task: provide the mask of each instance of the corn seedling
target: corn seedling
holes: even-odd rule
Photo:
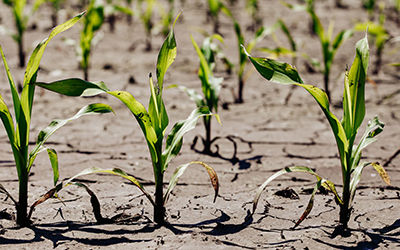
[[[253,203],[253,214],[256,209],[259,198],[266,186],[274,179],[283,174],[293,172],[303,172],[308,173],[316,177],[317,183],[313,191],[307,207],[305,211],[298,221],[295,226],[302,222],[310,212],[313,206],[314,198],[316,191],[322,186],[334,193],[336,203],[340,206],[339,220],[340,224],[338,229],[347,229],[352,209],[352,204],[361,175],[364,168],[370,165],[375,169],[386,183],[390,185],[390,180],[385,170],[379,163],[373,162],[361,163],[360,159],[363,149],[376,140],[375,137],[383,131],[384,124],[376,117],[368,123],[367,128],[364,134],[357,145],[355,142],[358,130],[364,119],[365,113],[365,81],[367,76],[367,72],[369,56],[369,50],[367,36],[356,44],[356,55],[353,64],[350,69],[346,74],[344,83],[343,106],[343,115],[341,123],[338,119],[329,109],[329,99],[324,91],[312,85],[304,84],[296,69],[289,64],[283,63],[266,58],[258,58],[248,55],[256,70],[265,78],[270,81],[286,85],[294,85],[302,87],[313,96],[325,115],[331,127],[335,138],[339,153],[342,173],[343,186],[342,197],[338,194],[333,183],[323,178],[307,167],[287,167],[276,173],[266,180],[258,190]]]
[[[214,52],[211,48],[210,44],[212,44],[213,38],[222,39],[219,35],[214,35],[206,38],[201,49],[191,36],[192,43],[196,51],[200,61],[200,64],[198,74],[201,84],[203,96],[194,90],[181,86],[179,88],[186,92],[188,95],[195,103],[198,108],[204,107],[208,107],[209,111],[217,113],[218,111],[218,107],[219,95],[223,78],[218,78],[214,77],[213,73],[213,69],[215,66],[215,56]],[[211,150],[211,145],[213,141],[211,135],[211,116],[204,116],[203,121],[205,129],[205,137],[201,139],[203,142],[204,148],[202,153],[210,155],[215,155]]]
[[[207,16],[210,17],[213,24],[213,33],[217,34],[221,33],[219,31],[220,22],[219,24],[219,16],[221,12],[225,14],[226,16],[231,17],[232,17],[232,13],[230,11],[221,0],[208,0],[208,11]]]
[[[387,43],[390,38],[390,35],[384,26],[385,18],[384,13],[383,15],[383,10],[382,8],[382,13],[380,14],[379,23],[372,22],[360,23],[356,24],[355,29],[357,31],[363,31],[367,30],[368,34],[372,36],[374,40],[374,44],[376,49],[375,55],[376,57],[373,70],[373,74],[378,74],[380,70],[382,63],[382,56],[385,44]]]
[[[114,33],[115,29],[115,25],[117,18],[117,14],[120,13],[127,15],[128,17],[133,16],[133,11],[130,7],[130,3],[128,1],[125,5],[119,2],[121,2],[122,1],[111,0],[107,0],[105,4],[104,5],[104,15],[109,25],[109,29],[111,33]]]
[[[152,21],[153,15],[154,7],[156,3],[156,0],[138,0],[139,12],[139,16],[144,26],[146,35],[145,47],[145,51],[151,51],[152,49],[152,31],[154,26],[153,19]]]
[[[24,37],[24,33],[27,27],[28,21],[28,15],[26,15],[25,10],[26,12],[25,6],[26,8],[26,0],[3,0],[3,3],[12,8],[12,11],[14,19],[16,31],[16,33],[12,35],[13,40],[14,39],[18,46],[19,65],[21,68],[25,66],[25,59],[24,42],[23,44]]]
[[[81,110],[72,118],[65,120],[56,120],[52,122],[48,128],[40,132],[38,138],[38,142],[32,151],[28,154],[29,148],[28,149],[29,140],[30,124],[35,91],[35,83],[40,62],[45,49],[52,38],[71,27],[80,19],[83,14],[81,14],[54,28],[47,39],[43,40],[34,50],[29,60],[25,73],[23,84],[23,89],[21,95],[18,94],[16,87],[4,54],[0,46],[0,50],[10,87],[14,109],[15,121],[14,121],[10,112],[2,97],[0,95],[0,117],[7,134],[13,154],[18,176],[19,184],[19,197],[17,202],[4,188],[0,183],[0,191],[8,196],[15,204],[17,212],[17,224],[21,226],[25,226],[29,224],[29,220],[27,216],[28,192],[28,187],[29,175],[35,159],[40,152],[47,151],[50,159],[54,174],[54,180],[58,179],[58,164],[57,155],[55,150],[43,146],[44,143],[56,130],[64,125],[69,121],[76,119],[83,115],[94,113],[101,113],[110,112],[111,108],[107,105],[101,104],[93,104],[86,107]]]
[[[362,7],[367,11],[369,19],[372,20],[373,20],[374,12],[376,4],[376,1],[374,0],[362,0]]]
[[[333,39],[333,31],[334,25],[331,21],[327,31],[325,31],[318,17],[315,12],[310,8],[308,11],[314,24],[314,32],[318,35],[321,46],[323,58],[324,66],[322,71],[324,78],[324,88],[329,100],[331,100],[331,96],[329,88],[330,73],[331,67],[333,63],[334,58],[338,49],[342,43],[353,35],[353,30],[341,30]]]
[[[259,42],[266,36],[270,34],[274,31],[274,27],[270,28],[261,27],[261,28],[257,30],[254,37],[246,47],[247,48],[242,48],[242,44],[245,44],[244,36],[243,35],[242,30],[238,22],[233,18],[234,24],[234,28],[238,43],[239,57],[238,67],[237,71],[238,77],[238,92],[235,97],[234,95],[235,103],[244,103],[243,95],[243,91],[245,82],[245,69],[247,62],[245,51],[246,49],[250,53],[256,45]]]
[[[168,9],[166,9],[163,5],[158,3],[158,8],[160,11],[161,16],[160,27],[161,33],[165,36],[167,36],[169,32],[170,27],[173,20],[174,10],[174,0],[168,0]]]
[[[173,30],[174,24],[169,34],[163,44],[158,55],[156,71],[157,80],[157,84],[153,83],[151,73],[149,77],[150,93],[150,97],[148,110],[128,92],[124,91],[110,91],[103,83],[99,84],[87,82],[79,79],[71,79],[49,83],[37,83],[39,86],[58,93],[70,96],[93,95],[103,93],[107,93],[121,100],[130,110],[138,122],[146,140],[152,161],[155,183],[155,199],[149,194],[138,180],[119,169],[102,170],[97,168],[86,170],[85,174],[104,172],[120,176],[129,180],[140,189],[154,207],[154,221],[159,224],[165,223],[165,205],[171,192],[175,186],[179,178],[190,164],[199,164],[205,168],[210,177],[213,186],[215,190],[215,199],[218,193],[218,179],[215,171],[205,163],[196,161],[181,165],[175,171],[164,195],[163,186],[164,173],[167,169],[170,162],[180,151],[182,147],[184,134],[194,128],[199,118],[205,116],[212,115],[207,107],[201,107],[194,110],[186,120],[177,122],[173,127],[166,139],[165,147],[163,142],[168,124],[169,120],[162,96],[163,92],[164,78],[167,70],[173,62],[177,53],[175,37]]]
[[[254,31],[258,29],[262,24],[263,21],[261,15],[260,17],[259,8],[259,1],[257,0],[246,0],[246,8],[249,13],[251,17],[253,22],[251,26],[250,25],[250,29]]]
[[[104,22],[104,7],[100,0],[91,0],[89,5],[87,9],[87,13],[83,19],[83,28],[81,32],[80,41],[80,66],[83,71],[84,75],[84,79],[87,81],[89,77],[90,58],[90,54],[92,49],[93,41],[94,36],[95,38],[95,33],[100,29]]]

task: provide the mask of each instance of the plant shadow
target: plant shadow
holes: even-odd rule
[[[150,221],[147,217],[143,216],[147,220],[142,220],[128,221],[128,223],[83,223],[72,221],[65,221],[54,223],[45,223],[32,225],[28,227],[33,233],[33,237],[29,239],[23,239],[7,238],[0,235],[0,245],[16,245],[40,242],[47,240],[53,243],[53,249],[68,242],[75,242],[89,246],[110,246],[123,243],[132,243],[149,242],[154,239],[131,239],[123,235],[131,235],[141,233],[151,233],[163,227],[171,231],[174,235],[193,233],[196,228],[200,230],[204,234],[216,236],[232,234],[240,232],[251,224],[253,220],[249,211],[243,223],[237,224],[223,224],[230,221],[231,217],[219,209],[221,215],[216,218],[192,224],[181,224],[167,223],[164,225],[158,225]],[[135,226],[141,227],[137,229],[130,229],[122,228],[114,229],[107,229],[103,227],[108,224],[114,225],[123,224]],[[86,236],[80,238],[75,236],[74,232],[79,232]],[[228,241],[223,244],[232,245],[236,244]],[[8,230],[20,230],[16,227],[7,229]],[[105,235],[105,238],[101,238],[101,235]],[[216,226],[211,224],[217,224]]]
[[[213,138],[210,143],[210,148],[209,150],[204,146],[203,149],[197,149],[196,146],[199,139],[204,142],[202,144],[205,145],[203,136],[198,135],[194,137],[191,147],[191,149],[197,153],[207,155],[213,157],[219,158],[223,160],[227,161],[234,165],[238,164],[239,169],[243,170],[251,167],[251,161],[255,161],[260,164],[262,159],[263,155],[258,155],[251,157],[243,159],[239,159],[237,155],[238,155],[238,141],[243,144],[247,144],[248,150],[242,153],[250,154],[254,151],[251,140],[250,142],[238,136],[232,135],[228,135],[224,137],[217,137]],[[221,140],[226,140],[231,143],[233,148],[232,152],[232,156],[228,157],[223,155],[220,151],[220,145],[215,142],[219,141]],[[214,150],[211,148],[214,147]]]
[[[366,229],[349,229],[349,235],[352,232],[360,232],[368,236],[370,240],[368,240],[357,242],[357,245],[350,247],[326,242],[320,239],[313,239],[316,241],[325,245],[330,248],[347,249],[373,249],[382,248],[381,244],[385,242],[383,241],[388,241],[399,244],[400,242],[400,231],[394,232],[395,230],[400,228],[400,218],[393,222],[393,223],[382,228]],[[334,234],[330,236],[333,238],[338,236]]]

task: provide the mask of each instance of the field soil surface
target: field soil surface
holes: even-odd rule
[[[218,138],[213,145],[213,150],[219,149],[220,158],[197,153],[203,149],[200,140],[191,148],[194,137],[204,136],[204,127],[200,119],[197,128],[185,136],[181,154],[173,160],[166,172],[165,187],[176,166],[194,160],[202,160],[216,169],[220,183],[220,193],[213,204],[213,190],[205,170],[199,166],[193,166],[181,177],[166,206],[168,226],[158,227],[153,222],[153,207],[135,187],[119,177],[102,174],[84,176],[79,179],[91,188],[100,199],[102,215],[109,218],[116,216],[120,218],[118,223],[98,225],[93,215],[89,197],[83,189],[71,185],[59,193],[61,200],[53,199],[38,206],[33,214],[31,227],[20,229],[11,219],[16,214],[12,202],[0,193],[0,249],[7,249],[201,249],[244,249],[267,248],[277,249],[378,248],[394,249],[400,247],[400,155],[400,117],[399,72],[390,63],[400,62],[399,43],[389,42],[384,50],[382,71],[377,75],[372,75],[372,65],[375,60],[375,47],[370,36],[371,55],[369,81],[366,86],[366,120],[359,130],[362,135],[368,121],[377,115],[385,124],[384,132],[378,137],[378,141],[367,148],[363,155],[363,161],[378,161],[385,166],[393,184],[387,187],[372,168],[365,168],[356,196],[350,221],[351,237],[332,236],[339,219],[339,210],[331,194],[317,193],[312,212],[297,228],[291,229],[307,205],[316,180],[305,174],[290,174],[273,181],[263,194],[253,218],[249,215],[257,188],[273,173],[287,166],[308,166],[335,183],[341,192],[341,174],[337,148],[330,127],[315,101],[303,89],[269,83],[255,72],[251,65],[247,65],[243,104],[235,104],[232,93],[237,93],[237,75],[225,73],[223,64],[218,63],[216,75],[224,78],[219,110],[222,126],[213,120],[212,135]],[[53,119],[71,117],[81,106],[96,102],[108,103],[114,108],[115,114],[88,116],[72,122],[55,133],[47,144],[59,153],[60,179],[66,179],[89,167],[120,168],[139,179],[150,193],[154,191],[152,166],[143,135],[135,119],[124,105],[111,96],[88,98],[69,98],[37,88],[33,112],[31,136],[32,146],[39,131]],[[145,31],[137,17],[129,26],[125,16],[120,16],[113,34],[106,23],[103,28],[103,36],[93,50],[89,75],[90,81],[104,81],[112,90],[127,90],[147,106],[149,95],[148,76],[151,71],[154,75],[158,51],[164,38],[160,35],[152,37],[153,51],[145,52]],[[190,40],[190,34],[200,44],[204,38],[198,30],[212,31],[212,25],[206,18],[206,1],[176,1],[176,10],[182,9],[183,13],[175,28],[178,56],[165,77],[165,85],[177,84],[202,91],[197,75],[199,61]],[[271,26],[281,17],[291,30],[299,50],[296,66],[305,82],[323,87],[323,74],[309,72],[304,54],[322,60],[318,38],[310,34],[309,17],[305,12],[294,12],[276,1],[259,1],[264,25]],[[42,60],[38,81],[51,81],[72,77],[83,77],[76,58],[75,48],[67,44],[66,39],[73,39],[78,45],[81,23],[58,36],[49,44]],[[355,23],[369,19],[357,0],[345,1],[347,8],[337,8],[332,0],[316,1],[316,11],[325,27],[334,20],[334,35],[341,29],[352,28]],[[332,110],[340,119],[342,113],[343,73],[351,64],[355,55],[355,43],[364,36],[364,32],[356,32],[338,50],[331,72]],[[53,187],[52,171],[46,154],[40,154],[32,168],[29,187],[29,205]],[[2,128],[0,135],[0,183],[16,198],[18,190],[17,174],[7,136]],[[169,132],[175,122],[186,118],[195,107],[194,103],[177,88],[166,88],[163,93],[170,120]],[[30,17],[29,28],[24,39],[28,54],[49,33],[51,8],[44,7]],[[22,83],[24,71],[18,67],[17,46],[4,28],[0,30],[0,43],[4,50],[16,82]],[[232,23],[227,17],[221,15],[221,32],[226,42],[222,46],[227,57],[236,64],[238,60],[237,45]],[[246,29],[252,22],[244,7],[244,0],[230,7],[242,26],[248,44],[254,33]],[[14,31],[10,9],[1,2],[0,7],[1,27]],[[11,108],[11,95],[5,73],[2,68],[0,93]],[[399,21],[392,15],[386,19],[386,27],[394,37],[400,36]],[[276,47],[272,37],[268,36],[256,47]],[[68,9],[60,13],[60,21],[82,10]],[[282,46],[290,47],[282,32],[277,31],[277,37]],[[265,56],[262,52],[255,50],[252,55]],[[279,59],[290,63],[293,59],[285,57]],[[285,99],[291,91],[291,97],[286,104]]]

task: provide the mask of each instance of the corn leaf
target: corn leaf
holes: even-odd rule
[[[362,150],[372,143],[376,141],[375,137],[383,131],[384,123],[380,122],[377,116],[373,120],[369,121],[367,128],[359,143],[356,148],[352,153],[352,157],[353,161],[352,169],[354,169],[358,164],[361,157]]]
[[[350,70],[346,75],[345,80],[344,96],[343,101],[344,112],[343,119],[342,123],[346,133],[348,139],[354,138],[357,133],[358,129],[362,122],[364,118],[365,114],[365,84],[368,65],[369,55],[369,50],[367,36],[365,38],[359,41],[356,46],[356,55],[352,66]]]
[[[31,80],[32,78],[36,73],[39,67],[39,65],[45,49],[47,45],[50,41],[53,38],[58,34],[71,28],[75,23],[79,21],[81,17],[86,13],[82,12],[66,22],[60,25],[59,25],[53,29],[48,38],[44,39],[41,43],[37,45],[30,58],[27,66],[24,78],[24,85],[32,83]]]
[[[177,17],[176,17],[174,22],[169,33],[162,46],[158,55],[157,65],[156,69],[157,81],[161,92],[163,88],[163,84],[164,76],[167,70],[171,65],[175,59],[177,54],[176,42],[175,38],[174,29],[176,23],[180,15],[179,13]]]
[[[321,184],[325,182],[328,183],[323,187],[328,187],[328,189],[334,193],[334,195],[340,199],[338,194],[332,182],[328,181],[329,180],[324,179],[317,174],[311,169],[307,167],[303,166],[295,166],[293,167],[286,167],[283,169],[277,172],[268,178],[258,189],[256,193],[256,195],[253,201],[253,209],[252,214],[253,212],[253,215],[256,210],[259,199],[262,193],[265,189],[268,184],[275,179],[280,176],[287,173],[296,172],[302,172],[310,174],[316,177],[318,181],[322,181]]]
[[[64,183],[59,183],[58,185],[47,192],[43,195],[30,206],[30,208],[28,216],[28,221],[31,217],[33,212],[36,207],[37,206],[41,204],[47,200],[54,197],[56,193],[58,193],[61,189],[65,187],[63,184]]]
[[[154,145],[157,141],[157,135],[151,118],[149,114],[143,105],[134,98],[133,95],[128,92],[124,91],[107,91],[108,89],[103,82],[97,83],[91,83],[80,79],[74,78],[70,78],[72,79],[67,79],[49,83],[37,82],[36,85],[55,92],[58,93],[71,96],[78,96],[85,95],[90,96],[95,95],[101,93],[107,93],[115,97],[125,104],[131,112],[135,117],[139,124],[141,128],[149,147],[152,158],[153,159],[157,160],[157,154],[156,156]]]
[[[187,119],[182,121],[178,121],[173,127],[170,133],[167,138],[166,142],[166,146],[164,152],[162,153],[163,161],[163,166],[162,173],[167,169],[169,163],[172,159],[174,157],[178,154],[181,148],[182,144],[182,139],[184,135],[189,131],[195,128],[198,118],[207,115],[211,115],[211,113],[207,107],[202,107],[196,109],[191,113]]]
[[[384,166],[381,166],[378,162],[374,162],[371,164],[373,167],[378,173],[382,179],[387,185],[391,185],[390,179],[387,173],[383,167]]]
[[[84,170],[66,181],[64,185],[68,184],[78,177],[85,175],[96,173],[106,173],[114,175],[119,176],[132,182],[135,186],[139,188],[142,193],[146,196],[153,205],[155,204],[150,194],[145,190],[143,185],[134,177],[128,174],[122,170],[117,168],[109,169],[102,169],[94,167],[93,168],[89,168]]]
[[[345,166],[345,151],[347,150],[349,142],[348,141],[344,130],[341,124],[336,116],[330,112],[329,107],[329,102],[326,93],[322,90],[312,85],[303,84],[303,82],[300,77],[296,69],[286,63],[282,63],[271,59],[265,58],[257,58],[253,57],[246,52],[249,58],[258,72],[265,78],[270,81],[282,84],[289,85],[295,85],[300,86],[307,90],[314,98],[317,102],[327,118],[332,130],[335,137],[340,155],[343,161],[341,166]]]
[[[208,165],[202,162],[198,161],[192,161],[194,162],[187,163],[177,167],[173,174],[171,178],[166,192],[164,198],[164,203],[165,205],[168,200],[169,196],[173,189],[176,185],[179,179],[187,168],[188,167],[193,164],[198,164],[204,167],[206,170],[210,178],[211,183],[215,191],[214,199],[214,203],[218,195],[219,187],[218,177],[214,169]]]
[[[293,229],[295,228],[308,216],[312,209],[313,208],[315,195],[318,190],[321,186],[322,182],[322,180],[318,180],[313,190],[309,201],[307,206],[305,210],[299,219],[295,224],[293,227]]]
[[[2,121],[4,127],[6,131],[11,145],[15,145],[14,126],[14,124],[10,113],[8,108],[3,99],[1,95],[0,96],[0,117]]]
[[[21,114],[23,116],[24,115],[22,111],[21,110],[21,105],[19,97],[19,95],[16,88],[15,83],[11,74],[10,69],[7,62],[3,51],[1,45],[0,47],[0,51],[2,58],[3,62],[6,72],[9,83],[13,101],[15,116],[16,116],[16,120],[19,121],[21,117],[20,118]]]
[[[32,53],[27,65],[24,77],[23,84],[23,89],[21,95],[21,104],[25,119],[20,118],[18,122],[19,124],[19,131],[20,145],[23,147],[27,147],[28,142],[29,138],[29,131],[28,127],[30,123],[32,107],[33,102],[35,85],[33,84],[36,80],[37,73],[40,63],[42,57],[45,49],[50,41],[58,34],[72,27],[85,13],[82,13],[62,24],[54,28],[48,37],[38,44]]]
[[[57,183],[59,178],[58,158],[57,153],[54,149],[48,148],[47,150],[49,159],[53,170],[53,179],[54,185],[55,187]]]
[[[204,99],[206,100],[206,104],[211,110],[213,107],[216,112],[218,108],[219,93],[221,88],[221,84],[224,78],[215,78],[210,67],[209,66],[209,62],[207,61],[205,56],[191,35],[192,43],[197,53],[200,60],[200,68],[198,74],[200,79],[202,83],[202,91],[204,95]]]
[[[372,165],[384,181],[386,184],[390,185],[390,180],[388,174],[380,164],[375,162],[373,163],[369,162],[358,165],[353,171],[352,176],[350,184],[350,203],[348,204],[352,204],[358,184],[361,178],[362,171],[363,171],[366,166]]]
[[[69,122],[77,119],[83,116],[98,113],[106,113],[113,112],[112,108],[108,105],[100,103],[91,104],[86,106],[81,109],[73,116],[67,119],[61,120],[60,119],[54,120],[49,124],[49,126],[39,132],[35,147],[34,148],[29,155],[29,159],[28,172],[29,172],[34,160],[39,152],[40,154],[43,145],[54,132]],[[53,162],[52,165],[53,167]]]
[[[109,91],[103,82],[96,83],[85,81],[81,79],[77,78],[68,78],[70,79],[65,79],[49,83],[39,82],[33,83],[36,85],[63,95],[70,96],[93,96]]]

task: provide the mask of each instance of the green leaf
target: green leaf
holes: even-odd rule
[[[358,164],[361,157],[362,150],[372,143],[376,141],[375,137],[383,131],[384,125],[385,124],[380,121],[379,121],[378,117],[376,117],[368,123],[367,128],[365,132],[355,150],[352,151],[352,164],[351,169],[354,169]]]
[[[103,82],[95,83],[85,81],[81,79],[75,78],[68,78],[70,79],[65,79],[49,83],[40,82],[36,82],[35,85],[39,86],[57,93],[68,96],[93,96],[109,91]]]
[[[36,80],[37,73],[40,63],[42,57],[45,49],[50,41],[58,34],[72,27],[85,13],[82,13],[62,24],[54,28],[47,39],[38,44],[32,53],[27,65],[24,77],[23,84],[23,89],[21,95],[21,104],[24,115],[25,115],[26,125],[19,127],[19,131],[20,135],[21,145],[26,146],[29,140],[29,131],[28,127],[30,123],[32,106],[33,102],[35,85],[33,84]]]
[[[162,139],[164,136],[166,127],[168,126],[169,122],[169,120],[162,97],[162,93],[160,91],[155,85],[154,87],[153,80],[151,74],[150,74],[149,78],[149,82],[151,95],[149,103],[149,110],[148,112],[153,123],[153,127],[157,135],[157,139]]]
[[[179,179],[187,168],[188,167],[193,164],[198,164],[202,166],[206,169],[208,174],[210,178],[211,183],[215,191],[214,199],[214,203],[218,194],[219,188],[219,184],[218,177],[214,169],[208,165],[202,162],[198,161],[192,161],[194,162],[187,163],[177,167],[173,174],[171,178],[166,192],[164,198],[164,203],[165,205],[168,200],[169,196],[173,189],[176,185]]]
[[[134,98],[129,92],[123,91],[107,91],[108,89],[103,82],[97,83],[90,83],[83,80],[79,79],[72,78],[50,83],[35,83],[39,86],[52,91],[62,94],[71,96],[90,95],[94,95],[105,92],[115,97],[125,104],[135,117],[139,124],[141,128],[146,140],[148,144],[152,159],[157,160],[157,156],[155,152],[154,144],[156,143],[158,138],[152,122],[151,118],[149,114],[143,105]]]
[[[59,177],[58,159],[57,152],[53,149],[48,148],[47,150],[49,158],[53,171],[53,179],[54,185],[55,187],[58,181]]]
[[[182,139],[184,135],[189,131],[195,128],[198,118],[207,115],[212,115],[207,107],[202,107],[194,110],[189,116],[186,120],[179,121],[175,124],[167,138],[166,143],[166,148],[162,154],[163,160],[163,166],[162,173],[166,170],[171,159],[177,155],[182,145]]]
[[[346,168],[345,153],[347,150],[349,143],[346,136],[345,131],[341,124],[335,115],[332,114],[329,109],[329,101],[326,93],[322,90],[312,85],[303,84],[303,82],[300,77],[296,69],[286,63],[282,63],[271,59],[265,58],[257,58],[253,57],[246,52],[250,60],[253,64],[257,71],[265,78],[270,81],[286,85],[295,85],[300,86],[307,90],[314,98],[317,102],[324,113],[330,125],[332,130],[335,137],[338,148],[339,153],[341,157],[342,163],[342,167]]]
[[[62,24],[55,27],[50,34],[48,38],[44,39],[41,43],[39,43],[33,52],[29,60],[26,70],[24,78],[24,88],[26,84],[30,84],[32,78],[36,73],[39,67],[39,65],[45,49],[47,45],[50,41],[53,38],[58,34],[71,28],[75,23],[79,21],[81,17],[86,13],[84,11],[73,18]]]
[[[289,29],[286,25],[284,21],[281,18],[280,20],[279,18],[278,23],[281,28],[281,29],[288,39],[291,46],[291,50],[294,52],[297,51],[297,46],[291,34]]]
[[[335,38],[332,43],[332,50],[334,51],[333,53],[340,47],[341,43],[345,41],[353,35],[353,30],[341,30],[343,31],[339,32]]]
[[[212,71],[209,66],[209,64],[205,56],[191,35],[192,43],[198,55],[200,62],[199,77],[202,83],[202,92],[203,92],[206,104],[210,110],[214,109],[216,111],[218,110],[218,106],[219,94],[221,88],[221,84],[224,78],[214,78]]]
[[[3,61],[9,83],[11,92],[12,94],[13,101],[15,114],[16,115],[16,119],[18,122],[21,118],[24,119],[26,118],[22,117],[20,116],[24,116],[24,115],[21,109],[21,105],[19,97],[19,95],[16,88],[15,83],[11,74],[10,69],[7,62],[3,51],[1,45],[0,46],[0,51]]]
[[[8,139],[9,137],[10,144],[14,145],[15,143],[14,128],[14,124],[10,113],[8,108],[3,99],[1,95],[0,96],[0,117],[3,123],[3,125],[7,133]]]
[[[49,124],[49,126],[39,132],[35,147],[34,148],[29,155],[29,159],[28,172],[29,172],[34,160],[38,153],[42,152],[42,146],[54,132],[69,122],[77,119],[83,116],[98,113],[106,113],[113,112],[112,108],[108,105],[100,103],[91,104],[86,106],[81,109],[73,116],[67,119],[61,120],[60,119],[54,120]]]
[[[354,138],[357,133],[358,129],[362,122],[364,118],[365,114],[365,87],[366,75],[368,66],[369,54],[369,50],[367,37],[366,37],[358,42],[356,46],[356,55],[352,66],[350,70],[346,75],[345,80],[345,84],[343,102],[344,111],[343,119],[342,123],[346,133],[347,138],[350,140],[350,138]]]
[[[157,79],[157,83],[161,92],[162,92],[163,86],[164,76],[167,70],[175,60],[177,53],[176,42],[174,33],[174,29],[176,22],[180,15],[179,13],[177,17],[176,17],[174,22],[169,33],[169,34],[163,43],[158,55],[156,71]]]

